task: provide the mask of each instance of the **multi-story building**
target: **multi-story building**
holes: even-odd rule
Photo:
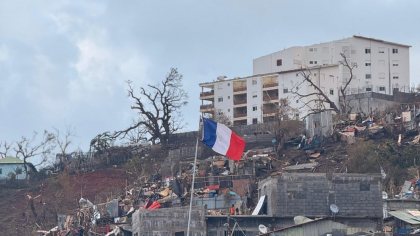
[[[255,59],[253,63],[253,75],[248,77],[229,79],[220,79],[216,81],[200,84],[202,91],[200,95],[202,102],[200,113],[222,113],[232,119],[234,125],[261,123],[273,118],[280,98],[288,98],[291,106],[299,111],[294,115],[299,116],[305,116],[314,105],[314,96],[303,97],[291,92],[292,89],[302,95],[313,93],[315,89],[307,83],[302,83],[303,79],[301,72],[303,68],[310,76],[311,80],[338,106],[340,87],[344,85],[350,77],[350,70],[339,62],[344,60],[340,53],[344,54],[349,65],[358,65],[353,70],[353,78],[347,89],[347,94],[354,94],[372,91],[391,95],[394,88],[398,88],[402,91],[408,91],[410,86],[409,69],[409,50],[410,46],[386,41],[358,36],[354,36],[349,38],[305,47],[293,47]]]

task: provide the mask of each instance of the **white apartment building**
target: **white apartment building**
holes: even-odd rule
[[[359,36],[354,36],[349,38],[303,47],[293,47],[258,58],[253,60],[253,75],[290,70],[318,65],[322,65],[335,64],[343,60],[340,53],[345,55],[350,65],[357,64],[357,68],[353,70],[354,75],[348,93],[352,94],[372,91],[373,92],[392,94],[393,88],[398,88],[402,91],[408,92],[410,87],[409,68],[409,49],[411,46],[370,38]],[[341,82],[345,82],[350,76],[349,71],[342,67],[339,72]]]
[[[371,91],[391,94],[393,88],[398,88],[402,91],[409,91],[409,46],[385,41],[357,36],[349,38],[305,47],[293,47],[255,59],[253,63],[253,75],[248,77],[229,79],[221,79],[213,82],[203,83],[199,85],[202,89],[200,96],[201,101],[200,112],[205,113],[211,113],[215,112],[222,113],[229,117],[234,125],[241,125],[266,122],[274,117],[279,100],[283,98],[289,99],[290,105],[298,110],[297,116],[305,116],[309,111],[309,107],[314,106],[314,103],[306,104],[315,98],[313,96],[301,98],[290,91],[304,80],[300,72],[302,67],[310,71],[312,80],[338,106],[339,96],[339,89],[347,80],[350,76],[349,70],[338,62],[342,60],[340,52],[344,53],[350,65],[358,64],[354,71],[353,79],[346,93],[351,94]],[[308,94],[314,92],[314,88],[305,83],[299,86],[299,94]]]

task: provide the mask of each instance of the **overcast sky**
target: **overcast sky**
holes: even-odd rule
[[[99,133],[123,129],[128,126],[136,112],[130,109],[132,102],[127,96],[125,80],[132,80],[137,87],[162,80],[172,66],[177,68],[184,77],[184,86],[190,97],[188,106],[184,109],[185,119],[189,124],[185,131],[197,130],[199,113],[199,83],[212,81],[223,74],[229,78],[252,75],[252,59],[293,46],[303,46],[360,35],[410,45],[410,75],[412,83],[420,83],[420,32],[417,27],[420,22],[420,1],[389,0],[331,1],[284,1],[276,0],[254,1],[237,0],[203,1],[102,1],[21,1],[0,1],[0,140],[11,142],[23,136],[30,136],[33,131],[50,130],[54,127],[63,130],[66,124],[76,127],[77,137],[73,138],[73,149],[80,148],[87,150],[91,139]]]

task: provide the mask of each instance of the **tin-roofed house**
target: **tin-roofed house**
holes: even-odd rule
[[[4,180],[13,176],[17,179],[25,179],[26,175],[24,167],[24,163],[21,159],[13,157],[5,157],[7,158],[0,159],[0,180]]]

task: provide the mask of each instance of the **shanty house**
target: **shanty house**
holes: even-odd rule
[[[15,175],[17,180],[18,179],[25,179],[26,174],[25,173],[23,160],[13,157],[5,157],[7,158],[0,159],[0,180],[6,179],[11,176],[8,174],[12,174],[11,173]]]

